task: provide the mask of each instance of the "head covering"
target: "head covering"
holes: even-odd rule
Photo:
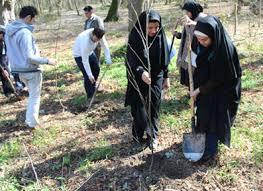
[[[207,37],[209,36],[197,30],[195,30],[194,33],[196,36]]]
[[[212,45],[208,48],[213,54],[209,70],[210,70],[210,79],[216,81],[223,82],[227,81],[241,77],[241,69],[237,52],[236,48],[232,42],[228,34],[225,30],[222,24],[218,18],[213,16],[208,16],[200,19],[197,23],[195,30],[205,34],[212,39]],[[193,38],[196,43],[192,42],[192,50],[197,53],[197,47],[200,45],[197,41],[196,37]],[[202,60],[197,56],[196,60],[198,65],[198,60]]]
[[[141,13],[135,25],[132,29],[129,35],[128,44],[127,55],[128,61],[130,56],[134,56],[134,53],[132,53],[134,50],[140,59],[144,64],[144,66],[147,66],[147,60],[144,49],[145,49],[144,44],[145,42],[146,44],[146,35],[147,28],[146,30],[147,24],[146,25],[147,17],[148,15],[148,21],[151,22],[159,22],[160,26],[158,27],[160,28],[154,38],[158,36],[161,41],[160,42],[162,46],[163,53],[162,54],[162,60],[161,62],[165,64],[167,66],[169,62],[168,53],[168,49],[166,36],[163,28],[160,14],[156,11],[152,10],[148,10],[150,11],[145,11]]]
[[[182,8],[184,10],[188,11],[192,13],[192,18],[190,19],[195,20],[196,18],[197,16],[198,18],[199,13],[203,12],[203,7],[198,3],[194,0],[189,0],[187,1],[186,1]]]
[[[130,34],[130,35],[134,35],[134,33],[138,33],[138,29],[140,31],[142,30],[145,38],[146,35],[146,20],[148,15],[148,21],[151,22],[159,22],[161,31],[159,32],[163,31],[162,28],[161,16],[160,15],[157,11],[151,10],[147,11],[145,11],[141,13]]]
[[[135,103],[141,99],[136,88],[131,84],[137,84],[139,88],[140,92],[145,98],[148,94],[148,85],[142,81],[141,76],[144,71],[149,71],[148,60],[148,55],[150,60],[152,84],[157,84],[156,80],[161,78],[159,77],[163,72],[163,77],[167,78],[169,60],[168,55],[169,51],[165,34],[162,24],[161,17],[158,12],[153,10],[149,10],[141,13],[136,23],[129,34],[127,50],[126,59],[127,75],[128,79],[128,83],[125,101],[125,105],[131,105]],[[149,23],[150,22],[159,22],[159,30],[154,37],[148,37],[148,42],[149,52],[145,49],[147,30],[147,19]],[[161,89],[156,88],[154,94],[159,95]]]

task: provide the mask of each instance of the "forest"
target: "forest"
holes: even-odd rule
[[[160,13],[164,30],[168,39],[172,40],[177,20],[185,14],[182,8],[185,0],[38,0],[0,0],[0,11],[3,15],[0,20],[2,25],[17,19],[20,10],[23,6],[32,5],[38,9],[39,13],[36,17],[35,28],[33,35],[41,52],[41,56],[54,59],[57,63],[53,66],[44,65],[43,78],[39,115],[40,125],[33,130],[24,127],[27,105],[27,97],[18,101],[17,96],[5,97],[1,87],[0,92],[0,191],[46,191],[50,190],[55,191],[120,191],[156,191],[224,191],[263,191],[263,55],[262,0],[203,0],[197,1],[203,6],[205,14],[217,16],[230,36],[236,48],[242,70],[242,86],[241,99],[235,121],[231,129],[231,147],[219,144],[219,151],[216,160],[209,164],[203,164],[199,165],[189,161],[184,157],[182,144],[183,134],[191,130],[191,110],[188,88],[180,84],[180,72],[176,64],[177,55],[171,60],[169,66],[169,75],[171,87],[165,91],[162,99],[159,117],[159,145],[157,150],[135,146],[132,140],[132,116],[130,112],[130,107],[124,107],[127,84],[127,71],[125,65],[129,33],[134,26],[140,13],[152,9]],[[97,80],[103,88],[102,92],[96,92],[96,101],[87,109],[87,98],[83,84],[83,77],[73,57],[72,48],[77,37],[84,29],[85,17],[83,8],[88,5],[92,6],[95,14],[103,19],[112,61],[111,65],[106,64],[103,49],[101,54],[100,75]],[[175,38],[173,46],[177,54],[180,46],[180,39]],[[180,25],[176,29],[181,32],[184,26]]]

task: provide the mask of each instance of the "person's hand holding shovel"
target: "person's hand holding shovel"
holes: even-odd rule
[[[7,78],[9,75],[10,74],[6,71],[8,70],[3,69],[2,73],[5,78]]]
[[[195,89],[194,91],[190,91],[190,98],[191,96],[194,100],[195,102],[196,98],[200,92],[199,88]]]
[[[163,87],[161,88],[165,89],[169,89],[170,87],[170,79],[168,78],[164,78],[163,85]]]

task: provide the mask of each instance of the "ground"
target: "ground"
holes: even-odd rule
[[[182,136],[184,132],[189,131],[190,123],[190,109],[187,96],[187,89],[180,85],[178,71],[175,66],[175,58],[170,65],[171,90],[165,92],[165,98],[162,105],[160,119],[160,148],[152,154],[150,148],[142,148],[132,143],[131,130],[131,116],[128,108],[124,107],[124,98],[127,80],[124,63],[125,49],[125,43],[127,39],[127,13],[126,9],[121,10],[122,20],[116,23],[106,23],[107,35],[113,57],[113,64],[109,67],[102,63],[102,73],[106,71],[102,84],[105,91],[96,95],[99,104],[94,104],[88,112],[85,107],[86,101],[83,85],[82,77],[72,57],[71,49],[74,39],[83,29],[84,18],[79,16],[74,12],[63,12],[61,18],[50,14],[38,20],[35,36],[44,56],[53,57],[59,62],[55,67],[45,65],[43,88],[40,113],[41,126],[32,131],[24,128],[23,123],[25,114],[26,100],[18,101],[6,98],[0,94],[0,190],[6,191],[13,190],[136,190],[243,190],[263,190],[263,89],[263,57],[262,53],[263,49],[262,37],[253,18],[247,19],[246,14],[241,15],[238,35],[233,36],[233,17],[228,14],[230,8],[223,4],[212,4],[206,11],[220,16],[238,48],[243,71],[242,82],[243,86],[242,99],[235,124],[232,129],[232,144],[230,149],[222,145],[216,161],[211,164],[197,165],[187,161],[182,154]],[[175,4],[165,6],[155,5],[163,16],[168,36],[171,36],[172,24],[178,16],[182,14]],[[103,17],[107,16],[105,8],[98,8],[97,13]],[[178,47],[179,42],[177,40],[174,47]]]

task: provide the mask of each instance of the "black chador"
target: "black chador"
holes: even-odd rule
[[[196,61],[197,67],[194,72],[194,83],[195,89],[199,88],[200,92],[197,97],[196,102],[197,109],[196,113],[197,117],[197,131],[206,132],[207,136],[206,147],[206,154],[214,155],[217,151],[218,140],[219,141],[230,147],[230,128],[233,124],[237,111],[241,95],[241,77],[242,73],[236,48],[233,44],[229,36],[218,19],[213,16],[208,16],[198,20],[194,33],[198,36],[198,34],[205,35],[211,39],[211,45],[207,47],[202,46],[195,36],[192,45],[192,49],[197,55]]]
[[[146,22],[159,22],[159,30],[155,36],[153,37],[148,36],[149,57],[151,72],[151,114],[150,118],[153,128],[153,138],[156,139],[158,134],[159,112],[160,108],[162,87],[164,78],[168,78],[168,48],[165,34],[163,29],[160,15],[155,11],[151,10],[141,13],[137,22],[131,31],[129,35],[127,51],[127,59],[126,63],[128,83],[126,95],[125,106],[131,105],[131,112],[133,119],[132,131],[134,139],[142,142],[145,130],[149,135],[150,131],[146,109],[148,108],[149,102],[148,94],[149,90],[149,86],[142,79],[142,73],[145,71],[149,72],[149,68],[147,58],[147,52],[144,45],[146,42],[147,28]]]

